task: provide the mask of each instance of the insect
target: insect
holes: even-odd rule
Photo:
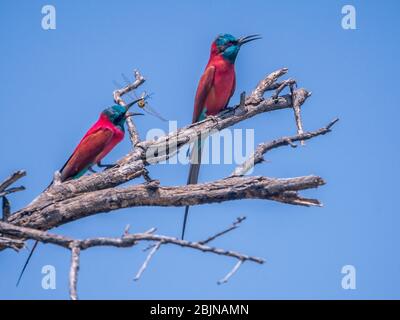
[[[149,98],[153,95],[152,94],[148,94],[145,92],[140,96],[142,97],[138,97],[135,92],[133,97],[130,92],[126,94],[133,100],[137,100],[137,106],[142,109],[146,113],[156,117],[162,121],[166,122],[168,120],[161,116],[161,114],[155,110],[152,106],[150,106],[147,100]],[[122,78],[123,78],[126,85],[129,85],[131,82],[128,77],[124,74],[121,74]],[[113,81],[114,85],[118,88],[122,88],[122,87],[117,81]]]

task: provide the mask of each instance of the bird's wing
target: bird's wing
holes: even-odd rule
[[[203,110],[206,99],[209,92],[212,86],[214,79],[215,70],[215,66],[208,66],[200,79],[196,93],[194,106],[194,110],[192,119],[192,123],[199,121],[199,117]]]
[[[203,111],[208,94],[213,85],[215,72],[215,66],[208,66],[200,79],[196,93],[192,122],[194,123],[200,120],[199,118]],[[195,141],[192,151],[192,156],[191,158],[197,161],[191,161],[190,169],[187,184],[196,184],[198,180],[201,158],[201,149],[202,141]],[[184,237],[188,214],[189,212],[189,206],[185,206],[185,211],[181,237],[183,239]]]
[[[105,127],[101,127],[96,130],[85,136],[79,144],[73,153],[61,169],[61,181],[64,181],[70,178],[78,175],[84,173],[90,165],[92,165],[95,159],[104,149],[113,137],[113,131],[110,129]]]

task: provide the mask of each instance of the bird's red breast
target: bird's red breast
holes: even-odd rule
[[[206,115],[216,115],[226,107],[235,89],[235,75],[234,64],[226,60],[220,55],[215,55],[211,49],[211,56],[204,72],[199,82],[196,93],[192,123],[199,121],[204,108],[206,108]]]

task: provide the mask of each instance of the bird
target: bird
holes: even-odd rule
[[[195,97],[192,124],[203,120],[208,116],[215,116],[228,106],[229,101],[234,93],[236,84],[235,63],[238,54],[242,45],[257,39],[261,39],[260,35],[257,34],[236,38],[230,34],[219,34],[211,45],[211,50],[209,60],[203,73],[199,81]],[[190,166],[187,184],[197,184],[201,161],[201,155],[202,143],[201,139],[197,139],[194,143],[191,153]],[[189,210],[189,206],[186,206],[184,216],[181,239],[184,239],[185,231]]]
[[[88,170],[93,171],[92,166],[97,165],[100,167],[109,167],[113,165],[102,165],[101,161],[117,144],[123,140],[125,132],[124,125],[126,120],[127,112],[131,106],[145,99],[141,98],[124,105],[114,105],[103,110],[100,115],[98,120],[92,126],[83,137],[75,149],[72,154],[59,171],[59,176],[60,182],[76,179],[85,174]],[[16,285],[18,286],[26,268],[38,244],[37,240],[33,246],[20,274]],[[143,115],[140,113],[132,113],[129,115]],[[49,186],[46,190],[53,184],[53,180]]]

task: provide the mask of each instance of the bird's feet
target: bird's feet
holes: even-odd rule
[[[92,166],[90,166],[88,167],[88,171],[89,171],[93,173],[97,173],[98,172],[94,170]]]
[[[228,106],[224,108],[222,112],[226,112],[231,111],[236,108]]]
[[[219,114],[219,116],[222,116],[230,112],[236,108],[232,107],[228,107],[228,106],[224,108]]]
[[[117,164],[103,164],[100,162],[96,165],[100,168],[104,168],[104,171],[109,169],[115,166]]]
[[[223,113],[219,113],[218,115],[208,115],[206,119],[211,119],[218,127],[219,121],[219,115],[220,115]]]

